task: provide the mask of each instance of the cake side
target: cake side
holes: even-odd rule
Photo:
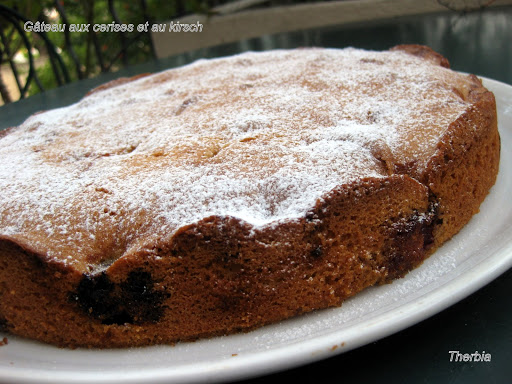
[[[7,241],[0,242],[1,258],[0,278],[7,288],[3,293],[0,308],[5,329],[13,333],[64,346],[120,347],[174,342],[247,330],[316,309],[340,305],[342,301],[369,286],[389,281],[421,263],[425,256],[434,217],[429,207],[427,188],[407,176],[392,176],[385,179],[368,179],[334,190],[303,218],[259,229],[232,217],[211,217],[180,230],[169,243],[158,244],[119,259],[104,273],[86,277],[61,263],[42,263],[38,256]],[[354,223],[358,224],[359,231],[354,231]]]
[[[432,197],[439,205],[439,216],[441,223],[436,228],[435,233],[436,245],[440,245],[458,232],[479,210],[481,204],[494,184],[499,170],[500,152],[500,138],[497,126],[496,105],[495,99],[493,94],[481,86],[473,89],[466,96],[473,103],[471,108],[451,125],[446,133],[441,139],[436,152],[429,162],[422,176],[421,180],[429,187]],[[474,79],[481,84],[480,80]]]
[[[412,87],[435,101],[421,108],[422,122],[430,122],[432,130],[419,129],[414,137],[405,131],[407,121],[397,123],[392,133],[404,142],[387,141],[374,129],[394,121],[386,112],[387,102],[370,109],[366,105],[356,114],[349,106],[337,114],[339,121],[333,125],[331,112],[310,104],[307,110],[321,129],[311,130],[299,119],[300,150],[322,143],[325,154],[339,156],[333,149],[363,154],[349,157],[354,176],[318,190],[315,183],[304,185],[315,191],[302,213],[257,222],[249,215],[213,214],[171,229],[157,216],[156,222],[165,230],[155,230],[155,223],[146,224],[148,211],[105,209],[116,190],[108,186],[83,184],[82,198],[94,198],[89,227],[99,220],[94,233],[80,229],[78,239],[89,236],[91,243],[76,250],[75,238],[68,239],[57,258],[53,244],[38,233],[36,225],[24,234],[10,229],[0,235],[0,325],[10,332],[63,346],[116,347],[176,342],[246,330],[312,310],[340,305],[342,301],[367,287],[403,276],[454,234],[472,217],[494,182],[498,170],[499,146],[494,98],[476,78],[455,74],[452,79],[445,70],[448,61],[425,47],[409,46],[396,48],[444,70],[433,88]],[[262,159],[277,159],[267,172],[271,173],[294,161],[303,165],[311,160],[303,155],[290,158],[283,152],[260,153],[263,145],[285,146],[296,133],[282,137],[261,129],[263,124],[253,116],[240,137],[226,145],[226,137],[218,134],[171,150],[154,145],[149,156],[123,143],[116,152],[90,153],[82,163],[84,152],[72,152],[64,145],[64,158],[54,150],[31,147],[47,161],[65,161],[71,153],[88,171],[109,158],[124,158],[131,172],[121,170],[122,179],[153,165],[158,170],[177,162],[187,167],[215,166],[234,157],[237,172],[263,178]],[[333,84],[345,98],[344,87],[359,98],[393,84],[398,74],[385,72],[381,83],[372,83],[368,89],[341,83]],[[289,192],[273,178],[272,200],[266,200],[268,212],[282,212]],[[202,105],[188,94],[173,112],[178,118],[198,107],[197,113],[207,113],[215,101]],[[317,93],[325,83],[315,70],[305,70],[299,86]],[[135,90],[150,84],[166,84],[177,72],[167,72],[136,81]],[[358,66],[383,66],[381,58],[356,52]],[[234,57],[237,66],[255,64],[255,57]],[[439,111],[446,111],[452,120],[431,120]],[[123,85],[98,89],[96,95],[109,90],[119,93]],[[319,54],[320,62],[308,60],[308,65],[320,67],[327,57]],[[184,70],[192,75],[207,62]],[[257,87],[243,80],[239,90]],[[54,219],[54,226],[74,215],[70,215]],[[24,129],[40,128],[29,121]],[[348,116],[354,123],[347,132]],[[81,202],[75,210],[90,206]],[[321,147],[311,153],[319,157]],[[367,134],[354,132],[363,127]],[[79,142],[81,133],[77,130],[75,138]],[[259,124],[259,133],[252,131]]]
[[[481,204],[494,184],[499,170],[500,152],[500,140],[496,110],[495,96],[482,85],[482,81],[473,75],[469,75],[466,80],[453,89],[460,99],[468,102],[472,105],[454,121],[450,124],[437,143],[435,151],[426,164],[411,163],[394,165],[394,172],[408,174],[429,187],[431,201],[437,206],[438,222],[435,228],[434,236],[436,248],[457,233],[478,211]],[[449,64],[445,58],[427,47],[416,45],[402,45],[392,48],[430,60],[448,68]]]

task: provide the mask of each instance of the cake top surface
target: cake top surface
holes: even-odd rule
[[[423,165],[434,152],[439,139],[451,123],[470,106],[461,96],[468,78],[444,68],[435,62],[400,51],[373,52],[349,48],[280,50],[257,53],[250,52],[226,58],[199,61],[184,67],[166,71],[94,92],[70,106],[36,114],[0,139],[0,213],[0,236],[20,241],[30,239],[32,247],[51,258],[87,270],[98,268],[107,253],[112,259],[170,235],[182,227],[212,215],[237,217],[255,226],[271,225],[282,220],[303,217],[324,195],[337,186],[366,177],[386,177],[389,171],[387,163]]]

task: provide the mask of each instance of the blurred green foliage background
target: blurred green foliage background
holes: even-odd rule
[[[165,21],[193,13],[209,13],[213,7],[230,2],[225,0],[134,0],[130,1],[110,0],[0,0],[0,4],[13,10],[28,20],[56,24],[95,24],[117,22],[136,26],[141,23],[149,22]],[[144,62],[154,57],[149,33],[138,33],[135,27],[134,32],[120,33],[108,33],[94,32],[90,27],[89,32],[77,33],[47,32],[47,36],[64,62],[71,81],[94,76],[101,72],[115,71],[122,66]],[[9,95],[4,95],[6,86],[5,82],[10,70],[9,60],[14,59],[21,78],[26,78],[29,68],[27,61],[29,53],[22,37],[10,21],[0,11],[0,27],[3,37],[0,43],[0,89],[5,103],[12,101],[17,97],[9,99]],[[48,47],[36,32],[27,32],[26,36],[31,44],[38,79],[44,89],[50,89],[57,86],[56,76],[48,57]],[[39,86],[32,81],[25,97],[40,92]],[[266,1],[267,5],[275,3],[290,3],[294,1]]]

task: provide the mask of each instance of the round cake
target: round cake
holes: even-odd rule
[[[199,61],[184,67],[109,83],[93,90],[75,105],[36,114],[19,126],[0,132],[0,328],[7,332],[65,347],[121,347],[170,343],[248,330],[314,310],[335,306],[369,286],[391,282],[417,266],[470,220],[494,183],[498,172],[500,146],[494,97],[477,77],[451,71],[446,59],[425,46],[408,45],[381,52],[353,49],[314,48],[246,53],[230,57]]]

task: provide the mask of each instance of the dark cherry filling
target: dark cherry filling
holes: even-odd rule
[[[2,318],[0,318],[0,332],[3,332],[8,330],[8,324],[6,319]]]
[[[137,324],[149,322],[158,322],[163,312],[162,304],[168,294],[164,292],[155,290],[151,274],[142,270],[135,270],[130,273],[125,281],[118,284],[113,283],[104,272],[95,276],[84,275],[77,288],[76,292],[72,293],[70,299],[78,304],[81,309],[89,315],[98,319],[104,324],[116,324],[120,325],[128,323]]]
[[[438,204],[433,201],[430,205],[429,210],[425,215],[414,214],[407,219],[396,224],[393,229],[394,232],[391,237],[392,241],[386,253],[389,261],[389,278],[401,277],[406,273],[420,264],[426,257],[427,251],[434,245],[434,228],[442,222],[438,215]]]

